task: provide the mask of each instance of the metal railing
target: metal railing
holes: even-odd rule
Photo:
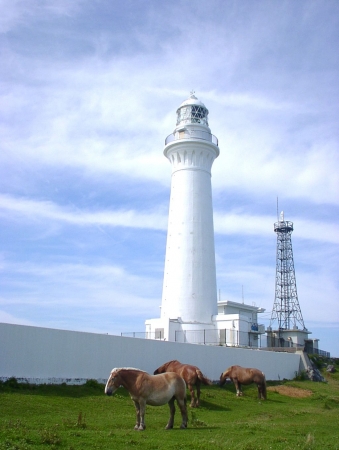
[[[141,339],[163,340],[164,340],[164,333],[160,331],[155,331],[157,332],[121,332],[121,337],[129,337]]]
[[[216,136],[208,132],[200,130],[185,130],[183,131],[178,131],[169,135],[165,140],[165,145],[176,140],[187,139],[199,139],[211,142],[216,145],[218,146],[218,140]]]
[[[310,354],[315,354],[320,356],[324,356],[325,357],[330,358],[330,352],[325,351],[323,350],[317,349],[313,349],[309,351],[308,352],[306,347],[306,352]]]
[[[280,342],[278,338],[273,339],[265,334],[256,334],[227,329],[216,330],[212,329],[202,329],[200,330],[179,330],[175,331],[175,342],[203,345],[234,347],[256,349],[271,351],[277,351],[294,352],[298,350],[302,350],[309,354],[314,354],[330,358],[330,352],[311,347],[292,343],[288,341]],[[121,337],[129,337],[142,339],[165,340],[163,331],[159,331],[153,332],[125,332],[121,333]]]

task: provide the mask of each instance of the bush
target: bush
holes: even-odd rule
[[[304,381],[309,379],[306,371],[304,370],[303,370],[299,372],[300,373],[296,372],[295,373],[295,378],[294,376],[293,381]]]
[[[15,389],[19,389],[20,387],[20,386],[16,378],[14,377],[12,377],[8,379],[4,382],[4,384],[7,388],[8,387]]]
[[[309,358],[314,365],[317,369],[320,369],[324,367],[324,360],[321,356],[312,354],[313,355],[309,355]]]
[[[85,384],[86,387],[95,388],[101,388],[101,385],[94,379],[88,379]]]

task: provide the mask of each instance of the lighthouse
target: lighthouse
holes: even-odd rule
[[[211,171],[214,160],[219,156],[218,140],[211,132],[208,122],[208,109],[192,92],[189,98],[181,104],[177,110],[176,128],[165,140],[164,156],[168,159],[172,168],[171,187],[168,226],[163,285],[160,318],[145,320],[146,338],[183,343],[250,347],[257,348],[260,335],[265,333],[265,326],[258,323],[258,313],[262,313],[266,309],[229,300],[218,301],[217,294],[214,234],[211,177]]]
[[[165,319],[181,318],[183,322],[211,323],[213,315],[217,314],[217,298],[215,256],[212,198],[211,181],[211,168],[215,159],[219,154],[218,141],[211,133],[208,123],[208,111],[204,104],[192,93],[189,99],[183,102],[178,109],[176,127],[173,133],[166,138],[164,154],[172,166],[171,190],[162,300],[161,309],[161,317]]]
[[[174,331],[189,331],[214,328],[213,318],[217,313],[217,295],[211,177],[211,169],[214,161],[219,155],[218,139],[211,132],[208,122],[208,109],[192,92],[189,98],[181,104],[177,110],[176,128],[165,140],[164,154],[172,166],[171,187],[165,265],[160,319],[146,320],[146,331],[152,332],[156,321],[158,333],[164,333],[164,337],[174,341],[173,335]]]

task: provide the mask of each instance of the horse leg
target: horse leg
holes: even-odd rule
[[[261,399],[265,400],[266,398],[266,388],[264,383],[259,383],[258,386],[258,398]]]
[[[200,385],[200,383],[201,385],[200,380],[198,380],[196,384],[197,393],[196,406],[197,407],[201,406],[200,405],[200,391],[201,393]]]
[[[172,429],[174,424],[175,406],[174,402],[175,398],[173,396],[172,399],[168,402],[170,410],[170,417],[168,422],[165,428],[166,429]]]
[[[138,402],[134,401],[134,403],[136,411],[136,424],[134,428],[135,430],[139,430],[140,422],[140,404]]]
[[[144,420],[145,413],[146,407],[146,403],[143,399],[140,403],[139,401],[140,409],[140,421],[139,426],[137,429],[138,431],[142,431],[146,429],[146,426]]]
[[[176,398],[178,404],[181,412],[182,418],[182,422],[180,428],[182,429],[187,428],[187,421],[188,423],[187,412],[186,399],[180,399]]]
[[[237,378],[233,378],[232,380],[235,386],[236,390],[236,396],[240,396],[242,394],[241,391],[241,386]]]
[[[191,401],[190,405],[191,407],[195,407],[196,405],[196,401],[194,389],[192,384],[188,384],[188,387],[190,391],[191,397]]]
[[[266,380],[264,380],[262,386],[262,399],[266,400],[267,398],[266,382]]]

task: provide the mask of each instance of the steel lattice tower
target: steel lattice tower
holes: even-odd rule
[[[276,272],[275,291],[275,299],[271,317],[270,326],[276,321],[278,322],[278,331],[298,328],[297,324],[300,324],[302,330],[306,330],[298,300],[295,272],[294,266],[292,244],[291,237],[293,230],[293,222],[284,220],[284,214],[282,211],[278,222],[274,223],[274,230],[277,234]]]

